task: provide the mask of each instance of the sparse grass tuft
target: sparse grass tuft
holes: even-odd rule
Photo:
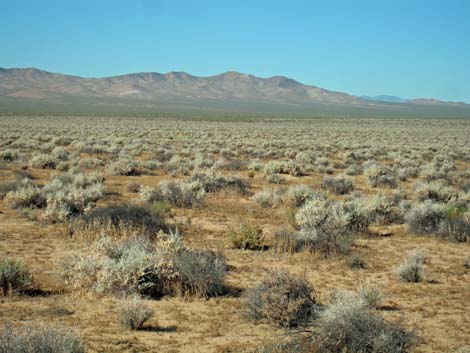
[[[121,308],[119,312],[119,321],[123,327],[132,330],[139,330],[143,328],[145,323],[153,316],[153,311],[141,300],[137,298],[132,299],[122,303]]]

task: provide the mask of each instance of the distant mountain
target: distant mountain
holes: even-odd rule
[[[408,99],[403,98],[395,96],[385,95],[378,95],[376,96],[361,96],[360,98],[365,100],[374,101],[384,102],[399,103],[405,103],[409,101]]]
[[[144,99],[180,98],[203,99],[238,99],[252,101],[266,101],[295,103],[308,102],[320,102],[350,104],[364,104],[362,100],[357,97],[343,93],[330,91],[313,86],[304,85],[297,81],[283,76],[275,76],[266,79],[236,72],[226,72],[218,75],[207,77],[197,77],[184,72],[172,72],[164,74],[156,73],[138,73],[119,76],[100,78],[84,78],[47,72],[32,68],[27,69],[0,69],[0,94],[11,97],[34,98],[41,98],[71,96],[92,97],[120,97]]]
[[[449,103],[431,99],[405,100],[401,98],[388,96],[360,97],[303,84],[293,79],[282,76],[263,78],[237,72],[231,71],[208,77],[199,77],[184,72],[154,73],[138,73],[102,78],[87,78],[48,72],[33,68],[0,69],[0,113],[13,113],[17,112],[44,113],[90,114],[94,113],[111,114],[152,114],[160,112],[171,114],[178,114],[182,112],[190,114],[243,114],[296,115],[337,117],[346,116],[445,116],[470,117],[470,106],[462,103]]]

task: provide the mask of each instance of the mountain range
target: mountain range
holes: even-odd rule
[[[154,73],[137,73],[101,78],[86,78],[49,72],[33,68],[18,68],[4,69],[0,68],[0,112],[46,112],[83,113],[88,112],[105,113],[156,113],[161,112],[170,113],[187,112],[223,114],[266,114],[328,116],[420,116],[432,115],[455,117],[470,117],[470,105],[459,102],[445,102],[433,99],[420,99],[410,100],[391,96],[359,97],[345,93],[332,91],[310,85],[306,85],[288,77],[278,76],[263,78],[237,72],[231,71],[208,77],[198,77],[184,72]]]

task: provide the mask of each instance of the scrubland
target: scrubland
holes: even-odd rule
[[[1,117],[0,122],[0,353],[33,352],[237,352],[392,353],[415,352],[470,352],[470,120],[418,119],[244,119],[240,121],[142,118],[64,117]]]

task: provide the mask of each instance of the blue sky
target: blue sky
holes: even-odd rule
[[[426,97],[470,102],[470,0],[403,0],[255,1],[118,0],[0,0],[0,67],[35,67],[49,71],[93,77],[148,71],[158,72],[183,71],[202,76],[233,70],[265,77],[284,74],[305,83],[358,95],[390,94],[409,98]]]

